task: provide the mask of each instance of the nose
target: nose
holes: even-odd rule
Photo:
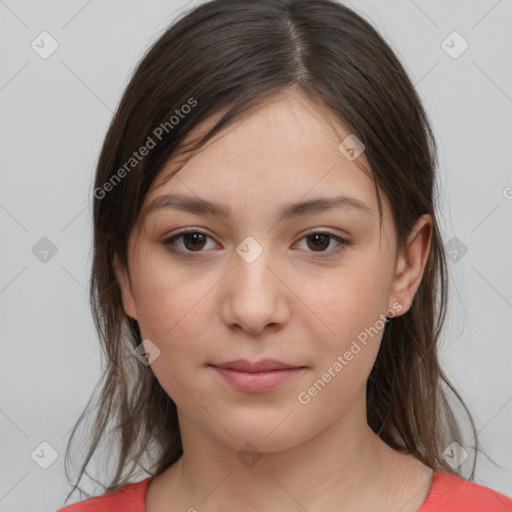
[[[251,335],[256,335],[266,329],[280,329],[288,322],[290,313],[289,302],[291,293],[279,271],[277,266],[272,260],[271,250],[264,249],[254,260],[254,254],[247,258],[242,246],[239,251],[233,255],[233,269],[228,274],[224,283],[225,293],[223,311],[223,320],[228,327],[242,329]],[[254,247],[250,247],[249,253],[254,251]]]

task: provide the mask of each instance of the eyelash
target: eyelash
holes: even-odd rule
[[[314,258],[323,258],[334,254],[338,254],[351,244],[349,241],[339,236],[329,232],[323,231],[314,231],[304,235],[300,240],[316,234],[326,235],[336,240],[339,244],[336,248],[330,251],[319,253],[312,252]],[[212,238],[206,233],[197,229],[186,229],[188,230],[183,230],[175,234],[163,241],[164,246],[172,246],[171,249],[176,252],[191,254],[200,253],[205,251],[185,251],[177,250],[174,245],[176,240],[188,234],[200,234],[208,238]]]

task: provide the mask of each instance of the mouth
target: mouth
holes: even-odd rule
[[[293,377],[303,373],[306,369],[306,367],[268,359],[257,362],[245,360],[240,360],[214,364],[209,365],[229,384],[238,390],[248,392],[263,392],[271,390]]]

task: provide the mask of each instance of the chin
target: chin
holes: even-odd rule
[[[253,451],[257,453],[274,453],[286,450],[294,447],[300,444],[300,439],[291,438],[288,431],[282,435],[272,435],[267,438],[268,433],[247,431],[238,433],[232,437],[224,435],[222,441],[237,451],[237,453],[244,451]]]
[[[216,436],[220,438],[224,444],[228,445],[237,450],[253,449],[262,453],[283,451],[293,447],[305,441],[308,436],[304,429],[304,423],[300,428],[288,421],[290,418],[285,419],[290,411],[285,413],[281,411],[277,414],[273,412],[262,417],[261,411],[254,410],[251,414],[244,410],[243,417],[237,417],[232,414],[225,416],[230,420],[222,425],[227,429],[225,430],[217,425],[213,426],[217,432]],[[227,434],[226,430],[233,435]],[[255,449],[250,447],[254,445]]]

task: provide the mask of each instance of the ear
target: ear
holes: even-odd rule
[[[425,214],[417,219],[407,238],[405,246],[397,256],[395,275],[392,282],[392,291],[390,299],[397,302],[402,305],[400,315],[405,313],[409,310],[416,292],[421,282],[428,257],[430,249],[432,230],[432,218],[430,214]]]
[[[124,310],[127,315],[128,316],[136,320],[137,320],[135,304],[133,293],[127,271],[119,262],[117,255],[118,254],[114,254],[113,263],[113,267],[115,275],[121,291]]]

